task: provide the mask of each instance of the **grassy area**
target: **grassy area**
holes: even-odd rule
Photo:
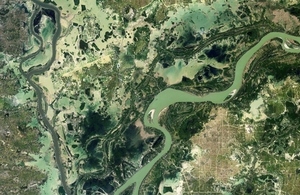
[[[168,5],[179,4],[185,4],[192,3],[192,0],[165,0],[163,1],[165,5],[170,6]]]
[[[0,95],[15,95],[17,93],[20,86],[19,81],[13,76],[14,72],[13,74],[12,70],[8,70],[5,75],[0,75]]]
[[[288,194],[300,194],[300,176],[299,171],[300,163],[296,161],[292,161],[294,162],[286,162],[282,164],[283,182],[282,187],[282,191],[286,192]]]
[[[1,154],[0,163],[0,192],[13,192],[13,194],[38,194],[38,185],[42,183],[46,179],[46,175],[36,170],[31,167],[25,167],[24,162],[32,160],[28,153],[36,153],[39,151],[40,145],[38,141],[38,135],[39,133],[37,129],[33,129],[26,126],[30,122],[31,113],[23,108],[15,109],[14,111],[10,111],[0,116],[0,140],[1,138],[0,147]]]
[[[20,86],[13,72],[8,71],[5,76],[1,77],[0,94],[0,149],[1,153],[0,164],[0,194],[39,194],[39,190],[38,186],[43,183],[46,178],[46,175],[31,167],[25,167],[25,162],[33,160],[28,154],[38,153],[41,146],[39,142],[39,130],[35,128],[27,127],[35,113],[31,111],[34,110],[24,105],[14,105],[11,95],[12,96],[17,93]]]
[[[146,27],[138,27],[134,35],[134,41],[135,41],[133,45],[130,45],[130,46],[128,50],[135,55],[135,58],[139,60],[146,60],[149,49],[148,50],[148,45],[150,37],[150,30],[149,28],[145,26]],[[125,62],[133,64],[135,62],[130,62],[130,60],[126,60],[124,57],[124,60]]]
[[[168,8],[164,5],[163,5],[161,6],[160,6],[156,12],[155,17],[155,19],[154,17],[156,23],[159,23],[167,19]]]
[[[28,155],[28,153],[36,153],[39,151],[40,145],[38,142],[38,130],[26,127],[29,121],[31,113],[23,109],[18,109],[17,112],[10,112],[9,116],[5,115],[0,117],[0,149],[1,153],[0,164],[0,194],[2,192],[18,194],[22,192],[22,194],[38,194],[38,185],[42,183],[46,179],[46,175],[36,170],[31,167],[24,166],[24,162],[32,160]]]
[[[28,36],[28,31],[27,33],[28,24],[25,28],[23,23],[27,23],[28,16],[23,9],[20,8],[20,1],[15,0],[7,1],[9,0],[5,0],[0,2],[0,39],[1,43],[0,48],[0,52],[3,52],[14,56],[18,56],[23,53],[23,43],[27,40]]]
[[[104,7],[109,7],[114,10],[118,13],[122,14],[125,10],[125,8],[131,7],[137,10],[138,9],[143,7],[147,5],[152,1],[150,0],[104,0],[103,3]]]

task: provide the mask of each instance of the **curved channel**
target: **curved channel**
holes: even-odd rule
[[[38,39],[40,43],[39,49],[35,52],[21,59],[20,65],[19,66],[19,70],[26,79],[28,81],[29,85],[33,87],[36,93],[37,97],[37,110],[40,115],[41,119],[43,123],[47,129],[51,134],[54,148],[55,160],[59,170],[61,183],[64,189],[66,194],[71,194],[71,190],[67,184],[65,170],[61,158],[61,153],[57,134],[47,118],[45,110],[43,109],[43,105],[44,95],[41,88],[37,84],[31,80],[32,76],[35,75],[41,74],[49,69],[56,57],[56,50],[57,40],[59,39],[61,32],[60,16],[60,12],[58,8],[52,5],[45,3],[43,3],[37,0],[32,0],[35,4],[39,6],[34,12],[31,17],[30,24],[30,30],[34,37]],[[55,12],[56,26],[56,30],[52,40],[52,55],[48,62],[44,66],[32,69],[28,72],[24,72],[22,68],[22,64],[27,60],[36,56],[43,48],[43,39],[36,33],[34,31],[33,21],[35,17],[40,10],[40,7],[53,10]],[[47,107],[47,103],[48,102],[44,101],[45,107]]]
[[[165,140],[165,144],[163,150],[153,159],[145,166],[143,167],[137,172],[119,188],[117,190],[115,194],[119,195],[123,191],[132,185],[135,184],[133,192],[133,195],[138,195],[140,186],[147,175],[151,169],[170,149],[172,144],[172,140],[171,135],[166,129],[159,125],[159,113],[165,108],[175,103],[180,102],[211,102],[216,104],[220,104],[228,101],[228,96],[232,98],[240,88],[242,84],[244,70],[247,64],[256,52],[265,44],[269,41],[275,38],[280,38],[282,41],[282,48],[287,52],[296,53],[300,53],[300,49],[292,49],[285,47],[284,42],[285,44],[286,39],[294,40],[300,43],[300,37],[298,37],[278,32],[271,32],[263,37],[258,43],[244,54],[238,61],[235,68],[235,75],[233,84],[227,89],[223,91],[219,92],[210,93],[204,96],[197,96],[190,93],[177,90],[169,88],[159,93],[150,104],[144,116],[144,125],[146,126],[155,128],[159,130],[164,134]],[[149,113],[151,116],[151,123],[149,120]]]

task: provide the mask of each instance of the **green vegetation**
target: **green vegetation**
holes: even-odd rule
[[[167,127],[172,133],[172,135],[180,140],[184,140],[186,141],[190,139],[191,137],[197,133],[201,132],[203,128],[203,124],[207,122],[209,118],[209,114],[213,106],[211,103],[204,103],[206,104],[200,103],[196,104],[190,103],[177,103],[175,104],[170,106],[170,107],[166,113],[161,119]]]
[[[169,179],[173,180],[177,178],[180,171],[181,164],[182,162],[191,160],[192,158],[189,153],[190,149],[191,149],[190,144],[192,143],[184,141],[177,139],[179,140],[175,140],[174,144],[170,151],[169,152],[164,158],[164,160],[160,161],[154,166],[152,170],[146,178],[144,182],[140,188],[142,193],[148,193],[155,194],[158,192],[158,188],[161,182]]]
[[[21,82],[11,66],[11,62],[3,61],[11,58],[8,56],[18,57],[24,53],[24,43],[28,38],[28,26],[26,25],[28,21],[28,13],[25,13],[26,6],[22,8],[18,1],[1,1],[0,6],[0,39],[1,43],[0,50],[3,54],[1,54],[1,69],[3,70],[0,76],[0,149],[1,153],[0,164],[0,194],[15,194],[34,195],[40,193],[39,186],[43,184],[47,178],[46,174],[41,172],[35,168],[25,166],[25,162],[34,160],[28,154],[36,154],[40,151],[41,145],[38,140],[40,135],[39,131],[36,127],[32,128],[28,126],[34,116],[35,117],[35,111],[31,108],[33,104],[30,103],[22,105],[18,105],[18,103],[14,96],[18,93],[21,87]]]
[[[146,60],[147,58],[147,54],[149,50],[148,46],[150,35],[150,29],[146,26],[144,27],[138,27],[134,35],[134,39],[135,43],[134,44],[129,46],[128,50],[132,52],[135,56],[136,59],[141,60]]]
[[[299,193],[298,189],[296,184],[288,182],[291,178],[296,180],[298,176],[296,174],[296,167],[300,166],[298,155],[299,151],[297,148],[299,144],[300,135],[298,129],[300,125],[298,122],[299,114],[297,111],[297,101],[299,98],[299,77],[298,73],[299,65],[297,61],[291,61],[287,64],[278,63],[283,56],[287,58],[290,56],[298,56],[298,54],[285,54],[277,49],[274,43],[272,47],[264,48],[256,55],[257,60],[252,63],[249,70],[246,74],[244,84],[238,94],[233,100],[228,102],[225,106],[230,108],[230,112],[236,117],[232,117],[231,123],[237,125],[250,124],[254,130],[253,138],[249,139],[247,133],[242,128],[236,136],[240,143],[239,149],[244,155],[239,156],[240,161],[244,164],[253,167],[257,162],[259,165],[236,176],[237,180],[241,179],[245,180],[241,184],[234,186],[230,193],[236,194],[253,193],[257,194],[274,193],[278,188],[288,194],[295,194]],[[264,111],[267,118],[259,121],[255,121],[250,119],[244,121],[242,111],[249,111],[251,102],[257,99],[259,93],[264,98]],[[273,47],[273,55],[272,59],[259,55],[265,55],[265,51],[270,51]],[[251,155],[254,160],[251,162]],[[268,74],[273,76],[268,78]]]
[[[20,2],[15,0],[10,1],[5,0],[0,3],[0,40],[1,44],[0,47],[0,51],[13,56],[18,57],[23,53],[24,42],[28,40],[28,25],[24,29],[24,24],[27,24],[29,15],[28,13],[25,13],[24,9],[21,9]]]
[[[158,10],[156,10],[154,20],[156,24],[158,24],[164,22],[167,18],[168,8],[164,5],[160,6],[159,6]]]
[[[267,115],[271,117],[275,117],[275,118],[280,116],[284,111],[285,110],[285,106],[280,102],[274,101],[269,101],[267,107]]]
[[[152,1],[150,0],[97,0],[98,5],[99,4],[102,3],[104,7],[108,7],[113,9],[113,10],[121,15],[125,13],[126,14],[128,13],[127,9],[134,8],[132,9],[138,10],[138,9],[143,7],[147,5]]]
[[[42,184],[46,179],[46,175],[34,168],[25,166],[24,163],[33,160],[28,154],[37,154],[39,151],[41,146],[39,142],[39,130],[35,128],[27,127],[34,115],[31,110],[23,106],[16,106],[12,105],[12,101],[6,98],[3,98],[4,94],[3,91],[0,91],[2,97],[0,97],[1,114],[0,121],[0,140],[1,138],[0,147],[1,152],[0,165],[0,187],[1,185],[0,193],[13,192],[17,194],[19,193],[31,195],[39,193],[38,186]],[[4,85],[8,83],[3,82]]]

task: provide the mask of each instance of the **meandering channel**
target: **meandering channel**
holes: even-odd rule
[[[143,167],[137,172],[119,188],[116,190],[115,194],[118,195],[123,191],[132,185],[135,184],[133,192],[133,195],[138,195],[140,186],[143,180],[147,175],[153,166],[170,150],[172,143],[172,139],[170,134],[166,129],[159,125],[159,113],[165,108],[172,104],[179,102],[207,102],[209,101],[216,104],[220,104],[225,102],[227,97],[234,95],[240,88],[242,84],[242,80],[245,67],[252,57],[263,45],[267,43],[271,40],[275,38],[280,38],[282,41],[282,48],[287,52],[300,53],[300,49],[293,49],[285,47],[285,42],[287,39],[296,41],[300,43],[300,37],[298,37],[279,32],[271,32],[263,37],[258,43],[244,54],[238,61],[235,68],[235,75],[233,84],[227,89],[223,91],[219,92],[210,93],[204,96],[197,96],[190,93],[185,92],[169,88],[165,90],[158,94],[150,104],[144,116],[144,125],[146,126],[155,128],[159,130],[164,134],[165,140],[164,147],[162,151],[153,159],[149,163]],[[149,112],[153,117],[150,123],[149,119]]]
[[[48,70],[54,61],[56,56],[56,49],[57,41],[60,36],[61,32],[60,15],[59,9],[51,4],[43,3],[37,0],[32,0],[36,5],[44,8],[53,10],[55,12],[56,26],[56,30],[52,40],[52,55],[48,62],[42,67],[34,68],[28,72],[24,72],[22,68],[22,64],[27,60],[35,57],[43,48],[43,39],[39,35],[35,33],[33,23],[34,18],[40,10],[40,8],[36,9],[31,17],[30,24],[30,30],[34,37],[38,39],[40,43],[39,49],[35,52],[21,59],[20,63],[19,68],[20,73],[25,77],[29,84],[29,85],[33,87],[36,93],[37,97],[37,108],[39,114],[40,112],[41,119],[43,123],[47,129],[51,133],[54,149],[55,158],[58,169],[60,173],[60,178],[61,182],[66,194],[70,195],[71,191],[66,181],[66,176],[64,167],[61,158],[61,153],[59,145],[59,142],[57,134],[47,118],[46,114],[46,110],[43,109],[43,103],[44,95],[41,88],[37,84],[31,80],[32,76],[40,74]],[[44,108],[47,108],[47,103],[48,102],[44,101]]]

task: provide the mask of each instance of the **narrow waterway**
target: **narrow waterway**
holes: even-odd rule
[[[40,44],[39,50],[21,59],[20,65],[19,66],[19,70],[26,79],[28,81],[29,85],[33,87],[37,96],[37,109],[41,119],[47,130],[51,133],[54,149],[55,158],[58,169],[60,173],[60,178],[61,182],[66,194],[70,195],[71,191],[66,181],[66,176],[64,167],[61,158],[61,153],[59,145],[59,142],[57,134],[47,118],[46,113],[47,102],[42,100],[44,100],[44,95],[42,90],[36,83],[31,80],[32,76],[40,74],[48,70],[54,61],[56,56],[56,49],[57,41],[60,36],[61,32],[60,15],[58,8],[50,4],[44,3],[37,0],[31,0],[38,6],[35,10],[31,17],[30,24],[30,31],[33,36],[39,40]],[[43,66],[38,68],[34,68],[28,72],[24,72],[22,68],[22,64],[26,61],[30,59],[35,57],[43,48],[43,39],[37,34],[34,31],[33,21],[37,14],[40,10],[40,8],[52,9],[55,13],[56,26],[56,30],[52,40],[52,55],[48,62]],[[43,110],[43,105],[45,106]]]
[[[300,43],[300,37],[298,37],[278,32],[271,32],[263,37],[258,43],[244,54],[238,61],[236,65],[235,72],[235,76],[233,84],[227,89],[223,91],[219,92],[211,93],[207,95],[203,96],[197,96],[190,93],[185,92],[169,88],[163,91],[156,96],[149,106],[144,116],[144,125],[146,126],[155,128],[159,130],[163,133],[165,138],[164,147],[162,151],[153,159],[145,166],[137,172],[119,188],[117,190],[114,194],[118,195],[127,188],[134,184],[135,184],[133,195],[138,195],[140,186],[143,180],[147,175],[153,166],[170,150],[172,143],[172,139],[170,133],[166,129],[159,125],[159,113],[165,108],[172,104],[179,102],[207,102],[209,101],[216,104],[220,104],[229,100],[225,100],[228,96],[233,95],[241,88],[244,70],[247,64],[251,58],[263,45],[267,43],[271,40],[275,38],[280,38],[282,41],[282,48],[287,52],[296,53],[300,53],[300,49],[292,49],[286,48],[284,44],[286,39],[294,40]],[[150,123],[148,116],[150,112],[153,112],[153,118]]]

